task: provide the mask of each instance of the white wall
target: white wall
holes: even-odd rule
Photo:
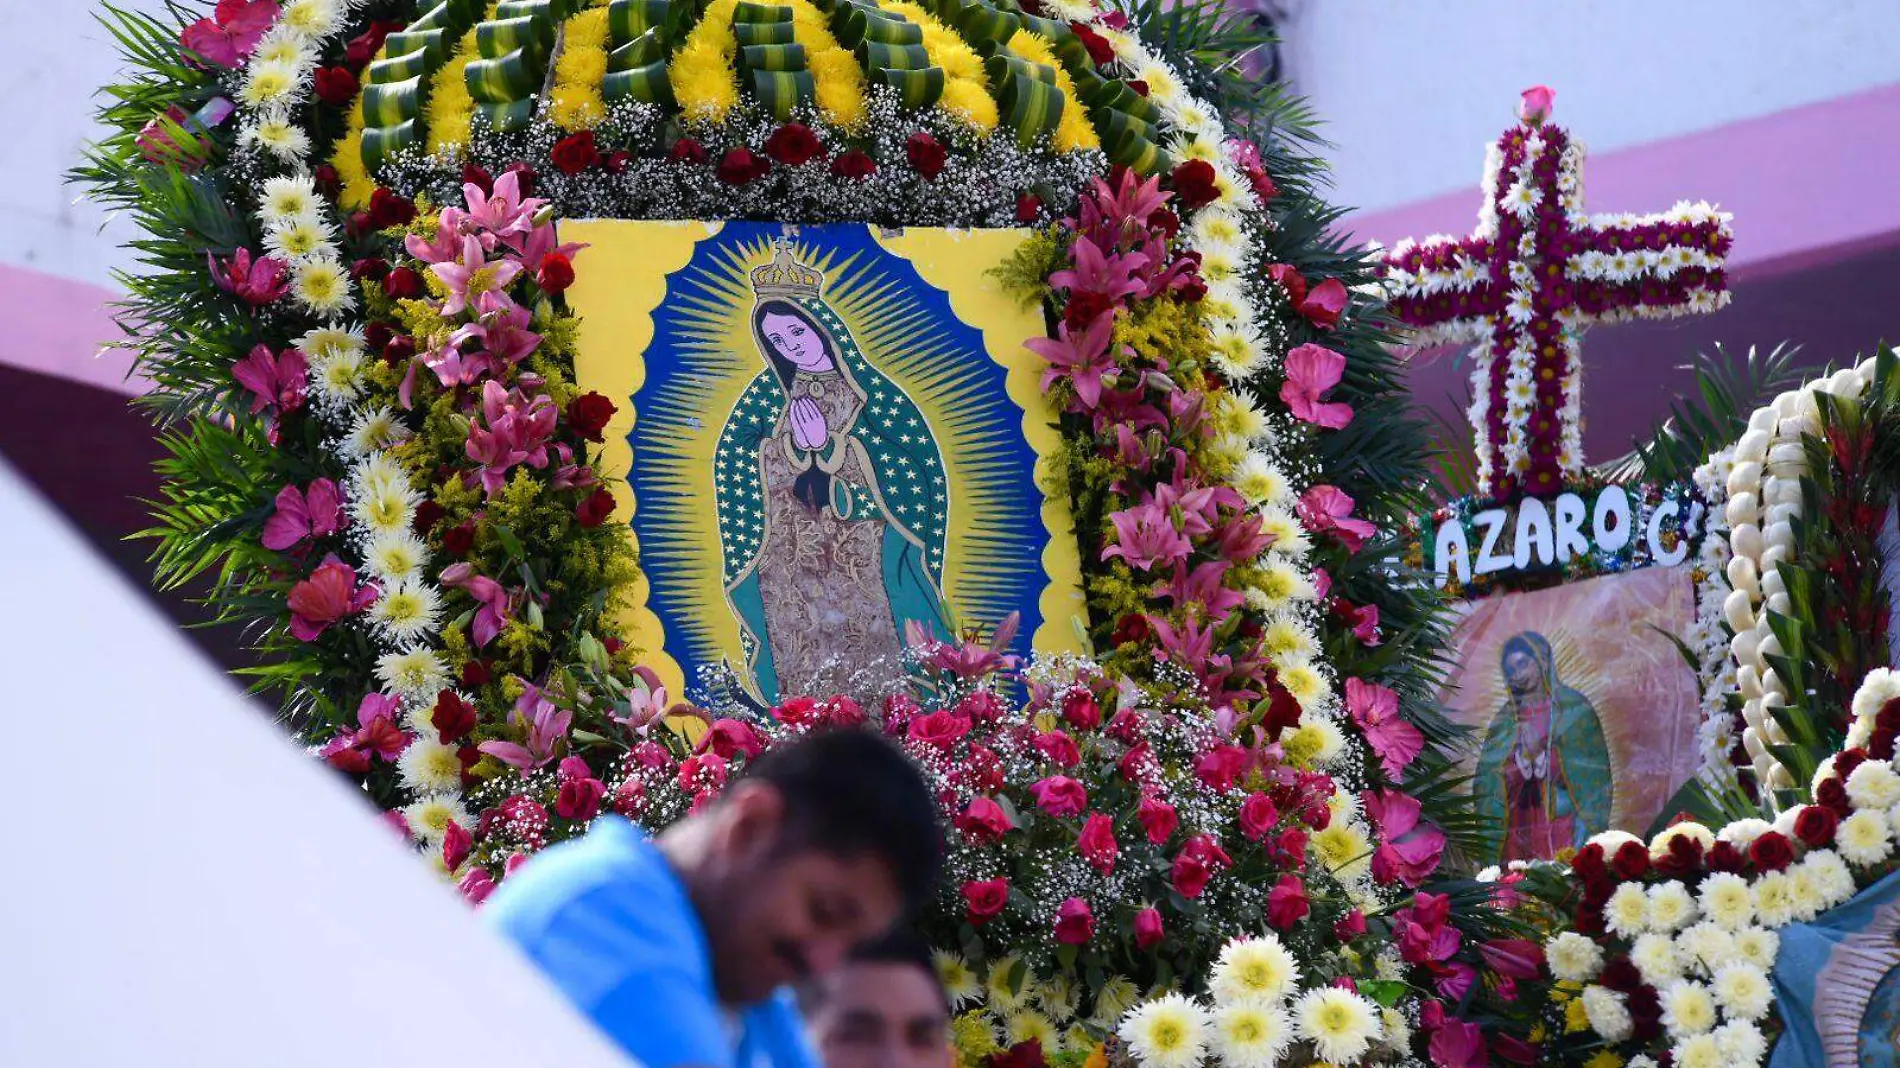
[[[1297,89],[1310,96],[1337,150],[1334,154],[1338,201],[1365,210],[1377,210],[1477,185],[1485,144],[1511,123],[1520,90],[1540,82],[1556,89],[1556,118],[1599,151],[1675,136],[1900,81],[1900,0],[1465,0],[1280,0],[1289,10],[1285,59]],[[1789,167],[1799,161],[1766,159],[1763,168]],[[1900,130],[1869,131],[1868,138],[1896,138]]]

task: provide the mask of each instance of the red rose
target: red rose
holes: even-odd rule
[[[319,165],[312,170],[312,180],[321,194],[332,199],[336,199],[341,188],[341,178],[339,173],[333,165],[327,163]]]
[[[1276,841],[1274,848],[1276,855],[1289,862],[1299,863],[1305,855],[1308,839],[1307,832],[1298,827],[1289,827],[1281,832]]]
[[[1239,822],[1243,834],[1249,841],[1258,842],[1270,832],[1279,819],[1278,810],[1270,798],[1263,793],[1253,793],[1244,800],[1239,811]]]
[[[417,210],[414,201],[386,188],[379,187],[373,192],[369,209],[371,227],[378,230],[409,225],[416,218]]]
[[[598,443],[602,442],[604,429],[617,409],[611,400],[597,392],[590,391],[571,402],[568,412],[569,423],[575,432],[586,440]]]
[[[914,718],[910,723],[907,735],[910,740],[942,750],[949,750],[972,729],[971,720],[949,709]]]
[[[1032,194],[1025,193],[1018,196],[1015,211],[1015,220],[1022,225],[1028,225],[1034,222],[1041,213],[1042,203],[1040,198]]]
[[[1815,803],[1831,810],[1839,817],[1851,815],[1853,808],[1841,777],[1830,777],[1822,782],[1815,791]]]
[[[688,137],[680,137],[669,149],[668,158],[673,161],[694,164],[703,164],[710,158],[707,150],[697,141]]]
[[[461,175],[461,184],[466,185],[474,185],[486,195],[492,195],[494,179],[488,170],[475,163],[471,162],[465,164]]]
[[[1583,882],[1587,883],[1597,881],[1606,870],[1604,852],[1600,843],[1589,843],[1577,852],[1572,859],[1571,866]]]
[[[382,47],[388,35],[402,30],[406,24],[399,21],[376,20],[361,34],[350,40],[346,46],[345,60],[351,67],[359,69],[368,64]]]
[[[1056,818],[1072,817],[1086,810],[1088,803],[1088,794],[1083,784],[1072,778],[1060,774],[1044,778],[1031,785],[1030,791],[1043,811]]]
[[[390,270],[389,263],[380,257],[367,257],[354,262],[349,269],[352,278],[360,281],[367,280],[380,282],[386,279]],[[382,326],[386,332],[387,327],[382,324],[370,324],[376,326]],[[371,348],[380,348],[380,346],[370,343]],[[368,341],[366,329],[366,342]]]
[[[1144,787],[1148,786],[1160,770],[1149,743],[1144,740],[1131,747],[1119,761],[1118,770],[1122,778],[1129,783]]]
[[[1685,835],[1677,835],[1671,839],[1663,857],[1652,862],[1655,871],[1666,878],[1693,881],[1693,876],[1699,875],[1702,867],[1704,850],[1701,844]]]
[[[1165,935],[1162,915],[1155,907],[1147,907],[1140,910],[1136,915],[1133,922],[1134,941],[1139,949],[1148,950],[1164,941]]]
[[[839,178],[860,179],[867,178],[876,172],[877,168],[875,161],[870,155],[858,149],[850,149],[834,158],[830,167],[831,174]]]
[[[764,750],[764,743],[752,727],[743,721],[723,717],[712,724],[700,744],[701,750],[709,750],[729,761],[741,753],[748,758],[758,757]]]
[[[1126,79],[1125,83],[1132,90],[1141,96],[1145,98],[1150,95],[1150,90],[1148,85],[1145,80],[1139,79]]]
[[[453,744],[472,733],[477,724],[476,711],[451,690],[443,689],[439,694],[431,714],[430,723],[439,733],[444,744]]]
[[[417,508],[412,524],[412,531],[419,536],[424,536],[447,514],[444,508],[432,499],[425,499]]]
[[[551,159],[557,169],[568,175],[577,175],[593,166],[600,156],[592,130],[584,130],[557,141],[552,151]]]
[[[546,293],[551,296],[560,294],[572,285],[575,278],[575,272],[570,258],[561,252],[551,251],[544,255],[535,274],[536,284]]]
[[[1288,930],[1309,913],[1310,907],[1309,899],[1299,875],[1287,872],[1269,893],[1266,915],[1267,922],[1276,929]]]
[[[492,674],[487,663],[478,659],[474,659],[465,663],[460,673],[460,679],[464,688],[473,690],[492,681]]]
[[[442,856],[445,869],[452,873],[461,867],[472,851],[473,839],[472,835],[456,821],[450,820],[446,826],[442,850]]]
[[[576,822],[586,822],[593,819],[600,812],[600,803],[605,794],[605,784],[590,776],[573,776],[563,775],[555,804],[555,811],[564,818]]]
[[[1157,231],[1169,238],[1173,238],[1180,230],[1180,220],[1178,215],[1165,207],[1158,207],[1150,214],[1146,222],[1149,229]],[[1198,254],[1194,254],[1196,265],[1200,262]]]
[[[614,508],[614,497],[605,487],[599,487],[576,507],[576,517],[581,526],[588,528],[598,527],[610,516]]]
[[[1357,908],[1353,908],[1334,924],[1334,934],[1340,941],[1349,941],[1365,934],[1368,929],[1364,913]]]
[[[953,825],[975,844],[991,844],[1001,841],[1007,832],[1013,829],[1014,825],[1007,812],[1000,804],[988,797],[975,797],[953,821]]]
[[[472,549],[475,533],[474,520],[468,520],[445,532],[443,539],[443,550],[452,557],[465,557]]]
[[[615,789],[610,803],[615,813],[628,820],[637,820],[644,815],[647,805],[644,786],[639,780],[630,778],[621,782]]]
[[[631,164],[633,158],[632,154],[624,149],[612,151],[607,155],[604,162],[604,166],[609,173],[617,175],[625,172]]]
[[[1709,871],[1735,874],[1743,871],[1747,864],[1747,859],[1731,842],[1719,841],[1706,852],[1705,865]]]
[[[1095,931],[1095,920],[1086,901],[1072,896],[1062,902],[1058,909],[1054,927],[1056,942],[1067,945],[1085,945],[1091,940]]]
[[[1035,749],[1048,761],[1062,767],[1073,767],[1081,762],[1081,757],[1078,746],[1070,736],[1061,731],[1050,731],[1038,734],[1033,743]]]
[[[910,165],[927,180],[934,179],[945,168],[947,153],[943,146],[928,132],[919,131],[910,135],[906,142],[906,153]]]
[[[1840,817],[1831,809],[1823,805],[1809,805],[1803,807],[1797,816],[1794,827],[1796,836],[1809,847],[1815,849],[1825,848],[1833,843]]]
[[[1124,708],[1116,713],[1108,723],[1105,732],[1110,738],[1133,746],[1142,740],[1143,719],[1140,713],[1130,708]]]
[[[1619,846],[1611,860],[1611,869],[1620,880],[1631,881],[1639,879],[1649,872],[1650,864],[1649,850],[1640,842],[1630,841]]]
[[[385,294],[393,300],[414,299],[421,296],[423,289],[423,283],[418,273],[409,267],[401,267],[390,271],[383,283]]]
[[[778,163],[789,166],[801,166],[822,154],[822,147],[816,134],[811,128],[803,124],[794,122],[783,125],[768,138],[764,147],[765,153]]]
[[[1100,813],[1093,813],[1086,819],[1077,843],[1077,850],[1089,863],[1105,876],[1112,872],[1119,855],[1119,847],[1113,833],[1113,821],[1110,816]]]
[[[1139,804],[1137,815],[1151,843],[1158,846],[1165,844],[1178,827],[1178,817],[1175,807],[1155,796],[1144,796]]]
[[[702,791],[713,792],[723,788],[727,780],[728,770],[727,761],[715,753],[699,753],[688,758],[680,764],[677,779],[680,790],[696,794]]]
[[[339,107],[347,105],[354,99],[360,87],[357,76],[348,68],[340,66],[318,67],[314,76],[314,91],[319,100],[328,106]]]
[[[1775,831],[1763,832],[1749,847],[1749,857],[1760,873],[1778,872],[1787,868],[1793,861],[1793,846],[1784,835]]]
[[[1235,745],[1220,743],[1198,757],[1195,763],[1195,774],[1203,784],[1219,793],[1227,793],[1234,789],[1248,762],[1247,750]]]
[[[1206,160],[1190,159],[1176,166],[1171,176],[1172,184],[1181,204],[1189,211],[1198,209],[1214,201],[1219,195],[1216,170]]]
[[[743,147],[736,147],[725,153],[716,169],[716,174],[721,181],[729,185],[740,186],[765,176],[770,170],[770,162]]]
[[[1092,693],[1085,689],[1076,688],[1066,693],[1062,699],[1061,716],[1064,721],[1074,728],[1082,730],[1092,730],[1101,724],[1101,712]]]
[[[1174,860],[1171,869],[1171,882],[1175,889],[1185,897],[1192,899],[1200,897],[1213,875],[1231,865],[1231,859],[1209,837],[1204,835],[1191,838]]]
[[[1009,890],[1007,880],[998,878],[989,880],[967,882],[960,888],[966,904],[966,916],[972,924],[980,926],[999,915],[1007,904]]]
[[[992,792],[1000,791],[1004,786],[1006,779],[1000,756],[993,750],[983,745],[972,745],[970,749],[962,770],[967,772],[969,780],[976,788]]]
[[[1084,23],[1076,22],[1070,24],[1075,36],[1083,45],[1093,63],[1098,66],[1105,66],[1114,60],[1116,54],[1108,41]]]
[[[522,198],[534,196],[538,188],[538,174],[534,167],[524,162],[514,162],[503,168],[503,174],[515,174],[517,181],[517,188]]]

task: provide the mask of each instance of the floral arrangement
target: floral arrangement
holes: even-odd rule
[[[1583,209],[1583,144],[1549,121],[1554,93],[1541,85],[1523,93],[1518,122],[1487,150],[1478,225],[1469,238],[1439,236],[1397,244],[1383,260],[1394,315],[1416,330],[1415,344],[1475,341],[1470,418],[1475,433],[1479,492],[1503,499],[1522,489],[1541,497],[1552,496],[1583,474],[1581,439],[1581,331],[1593,322],[1669,317],[1717,310],[1728,301],[1724,263],[1732,239],[1727,216],[1705,203],[1681,203],[1666,213],[1587,216]]]
[[[928,925],[963,1002],[960,1045],[971,1062],[1080,1061],[1100,1052],[1124,1008],[1162,989],[1200,994],[1234,955],[1256,983],[1261,947],[1281,947],[1287,1048],[1360,1059],[1411,1060],[1458,1014],[1456,991],[1497,982],[1497,931],[1481,895],[1453,911],[1440,857],[1480,834],[1447,774],[1457,733],[1429,705],[1436,603],[1402,576],[1397,521],[1417,511],[1426,436],[1399,389],[1371,265],[1329,233],[1301,120],[1193,57],[1221,52],[1226,15],[1160,31],[1131,15],[1069,5],[788,4],[789,19],[739,3],[675,17],[667,5],[371,0],[226,0],[201,17],[109,16],[140,72],[104,113],[114,131],[79,176],[150,229],[150,272],[130,280],[126,319],[170,453],[153,533],[161,582],[207,580],[218,618],[253,628],[256,681],[315,754],[357,782],[425,856],[475,902],[542,849],[612,811],[660,828],[706,801],[764,745],[820,723],[867,720],[902,738],[938,782],[954,844],[953,877]],[[569,214],[862,219],[1035,227],[1037,235],[998,275],[1049,314],[1049,335],[1027,339],[1062,410],[1060,464],[1085,561],[1087,659],[1011,663],[1008,629],[950,646],[916,640],[902,699],[869,709],[823,695],[787,700],[768,717],[663,693],[617,630],[615,607],[639,572],[599,474],[598,447],[616,402],[574,386],[575,319],[563,299],[588,254],[559,240],[553,222]],[[909,43],[911,35],[946,83],[916,95]],[[1259,145],[1229,134],[1228,113],[1280,135]],[[1347,1035],[1360,1010],[1377,1024],[1362,1048]]]
[[[1714,794],[1731,794],[1742,789],[1738,769],[1751,763],[1742,744],[1742,719],[1734,661],[1729,657],[1730,637],[1722,618],[1729,589],[1726,574],[1732,554],[1727,516],[1727,478],[1733,464],[1733,448],[1717,450],[1693,472],[1697,491],[1708,504],[1707,529],[1691,569],[1696,591],[1695,615],[1681,639],[1695,670],[1701,701],[1696,738],[1702,761],[1696,777]]]

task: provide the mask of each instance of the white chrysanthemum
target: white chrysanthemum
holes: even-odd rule
[[[311,144],[307,133],[289,118],[287,111],[280,108],[273,108],[264,112],[253,122],[244,126],[240,133],[240,141],[246,146],[266,153],[283,162],[294,163],[302,160],[310,154]]]
[[[1260,637],[1261,649],[1273,660],[1293,657],[1310,658],[1318,653],[1317,640],[1310,627],[1299,615],[1283,612],[1269,616]]]
[[[1546,960],[1553,976],[1562,982],[1581,982],[1595,977],[1600,970],[1604,960],[1601,948],[1593,939],[1574,931],[1565,931],[1550,940],[1546,947]]]
[[[1698,967],[1705,972],[1712,972],[1735,959],[1734,935],[1731,931],[1714,923],[1705,921],[1694,925],[1678,934],[1675,941],[1676,949],[1687,967]]]
[[[1411,1023],[1402,1012],[1394,1008],[1382,1008],[1380,1013],[1383,1033],[1380,1043],[1387,1048],[1402,1053],[1409,1052],[1413,1035],[1413,1029]]]
[[[1819,896],[1820,908],[1824,910],[1845,902],[1855,894],[1856,886],[1853,874],[1839,854],[1832,850],[1818,850],[1808,853],[1798,868],[1811,879]]]
[[[1829,903],[1823,890],[1822,882],[1815,871],[1804,864],[1798,864],[1788,870],[1788,888],[1793,920],[1800,922],[1807,922],[1812,920],[1828,907]]]
[[[1243,388],[1223,394],[1222,417],[1227,432],[1246,439],[1250,442],[1262,442],[1271,440],[1273,436],[1269,419],[1265,410],[1253,392]]]
[[[1648,917],[1650,928],[1662,932],[1671,932],[1687,926],[1697,918],[1697,908],[1694,898],[1683,884],[1674,880],[1653,885],[1648,892]]]
[[[1369,874],[1371,845],[1363,827],[1355,821],[1335,820],[1326,828],[1312,835],[1309,841],[1309,850],[1336,878],[1346,882],[1356,881]]]
[[[364,555],[366,569],[375,577],[390,580],[403,580],[414,576],[430,557],[426,542],[409,531],[379,536],[372,541]]]
[[[1209,1021],[1202,1008],[1181,995],[1170,993],[1150,1001],[1135,1009],[1122,1020],[1116,1032],[1139,1062],[1147,1068],[1194,1068],[1201,1060],[1206,1050]]]
[[[1255,583],[1244,592],[1250,606],[1262,611],[1271,611],[1285,606],[1295,601],[1312,601],[1318,596],[1309,573],[1284,558],[1270,555],[1259,564]]]
[[[1677,1043],[1671,1050],[1675,1068],[1731,1068],[1724,1063],[1718,1040],[1713,1035],[1704,1033],[1688,1037]]]
[[[386,689],[415,700],[433,699],[437,693],[448,685],[450,676],[446,666],[434,651],[421,647],[409,650],[388,653],[379,658],[376,665],[376,678]]]
[[[1631,940],[1649,928],[1649,902],[1643,886],[1638,883],[1628,882],[1618,886],[1606,904],[1604,912],[1608,930],[1619,937]]]
[[[389,448],[407,439],[413,433],[400,422],[395,411],[387,406],[358,409],[343,444],[346,454],[360,457]]]
[[[1053,1021],[1047,1016],[1032,1009],[1021,1009],[1006,1015],[1003,1024],[1007,1045],[1013,1046],[1028,1042],[1037,1042],[1045,1052],[1059,1052],[1061,1048],[1061,1036]]]
[[[1673,939],[1666,934],[1647,933],[1637,937],[1631,945],[1630,960],[1650,985],[1660,987],[1666,983],[1681,976],[1687,964],[1678,951]]]
[[[1730,843],[1739,850],[1745,850],[1759,837],[1772,829],[1772,824],[1760,819],[1751,817],[1730,821],[1717,835],[1718,840]]]
[[[1212,358],[1217,368],[1230,380],[1239,381],[1250,377],[1264,366],[1268,359],[1267,347],[1261,332],[1253,325],[1238,321],[1217,322],[1210,327]],[[1223,317],[1229,320],[1238,320],[1240,304],[1232,309],[1236,314]],[[1210,285],[1210,293],[1220,292]],[[1229,294],[1230,303],[1237,298]]]
[[[1592,836],[1586,841],[1586,845],[1598,845],[1607,856],[1612,856],[1622,845],[1633,842],[1641,844],[1642,839],[1626,831],[1612,828]]]
[[[1858,809],[1887,809],[1900,802],[1900,779],[1890,762],[1868,760],[1855,769],[1844,784],[1850,801]]]
[[[1007,955],[992,962],[985,980],[986,999],[990,1007],[1006,1013],[1026,1004],[1033,990],[1034,977],[1024,968],[1021,974],[1020,985],[1012,987],[1011,978],[1021,963],[1017,956]]]
[[[298,339],[297,346],[309,359],[330,358],[342,353],[363,354],[366,349],[363,327],[359,326],[324,326],[308,331]]]
[[[1708,874],[1701,885],[1699,898],[1702,911],[1713,922],[1730,930],[1737,930],[1751,923],[1755,913],[1748,881],[1734,873],[1720,872]]]
[[[1331,684],[1326,674],[1310,661],[1296,658],[1288,658],[1275,665],[1280,683],[1298,702],[1302,708],[1314,708],[1322,706],[1332,694]]]
[[[1249,504],[1257,506],[1284,500],[1291,494],[1290,486],[1284,474],[1274,462],[1264,454],[1250,451],[1241,458],[1230,479],[1232,486]]]
[[[1225,1068],[1273,1068],[1292,1040],[1292,1023],[1286,1011],[1275,1003],[1259,1001],[1242,1001],[1217,1008],[1214,1021],[1215,1050]]]
[[[283,6],[279,25],[313,40],[335,32],[342,12],[339,0],[292,0]]]
[[[1718,1021],[1716,999],[1707,986],[1693,981],[1684,980],[1672,983],[1661,991],[1662,1021],[1672,1036],[1679,1037],[1708,1033]]]
[[[1775,931],[1762,927],[1749,927],[1735,933],[1735,947],[1738,958],[1765,971],[1771,971],[1775,963],[1779,946],[1779,936]]]
[[[402,811],[412,834],[422,842],[433,845],[440,843],[451,821],[468,830],[474,830],[475,822],[460,797],[452,793],[439,793],[423,797],[405,807]]]
[[[1223,1002],[1253,999],[1281,999],[1297,986],[1301,974],[1297,960],[1272,933],[1230,942],[1222,949],[1211,976],[1210,990],[1217,1000]]]
[[[1855,717],[1871,719],[1876,716],[1888,702],[1900,697],[1900,673],[1890,668],[1882,667],[1871,670],[1863,679],[1852,700],[1851,709]]]
[[[293,32],[280,25],[260,39],[252,56],[252,62],[259,63],[277,64],[300,72],[314,63],[316,57],[307,42]]]
[[[1322,767],[1334,761],[1345,749],[1345,736],[1337,724],[1323,716],[1304,716],[1290,737],[1282,736],[1289,756],[1297,753],[1306,758],[1309,766]]]
[[[1209,207],[1196,214],[1188,229],[1189,242],[1196,248],[1231,246],[1240,244],[1246,236],[1244,217],[1236,213]]]
[[[356,307],[348,271],[338,260],[320,256],[296,264],[292,273],[292,292],[298,302],[319,317],[334,318]]]
[[[312,390],[321,397],[335,403],[346,404],[362,396],[362,372],[363,357],[361,352],[344,350],[325,356],[311,358],[308,363]]]
[[[1732,1020],[1713,1031],[1725,1065],[1744,1068],[1762,1063],[1768,1051],[1766,1039],[1756,1024],[1743,1020]]]
[[[1760,1019],[1768,1012],[1773,1000],[1773,990],[1765,971],[1753,964],[1737,961],[1725,965],[1716,972],[1713,979],[1713,994],[1725,1012],[1731,1016],[1752,1020]]]
[[[298,89],[299,73],[296,67],[281,62],[252,64],[239,94],[240,100],[250,108],[259,108],[288,101]]]
[[[1760,922],[1769,927],[1782,927],[1792,920],[1797,907],[1794,897],[1793,881],[1787,872],[1770,872],[1757,879],[1754,885],[1756,911]]]
[[[1351,991],[1335,987],[1324,987],[1309,991],[1297,1000],[1294,1010],[1299,1036],[1312,1042],[1320,1059],[1346,1064],[1360,1058],[1383,1033],[1382,1023],[1373,1004]]]
[[[1659,858],[1668,854],[1671,843],[1678,838],[1685,838],[1698,844],[1705,850],[1713,846],[1716,840],[1714,832],[1702,824],[1691,821],[1686,821],[1667,828],[1657,834],[1648,844],[1653,856]]]
[[[1859,867],[1872,867],[1885,861],[1893,852],[1892,827],[1885,813],[1871,809],[1861,809],[1842,821],[1837,830],[1836,847],[1845,859]]]
[[[1592,985],[1585,988],[1581,996],[1586,1018],[1591,1028],[1610,1042],[1619,1042],[1629,1038],[1633,1030],[1633,1021],[1624,1003],[1623,995],[1602,986]]]
[[[1260,509],[1258,513],[1261,523],[1261,532],[1274,538],[1268,548],[1268,552],[1282,554],[1296,560],[1304,559],[1312,550],[1312,543],[1308,532],[1293,513],[1282,507],[1270,505]]]
[[[397,769],[403,783],[412,790],[421,794],[452,793],[460,789],[462,767],[456,748],[426,737],[418,737],[404,750],[397,761]]]
[[[299,175],[268,178],[264,183],[259,200],[258,215],[267,226],[289,225],[297,222],[321,220],[320,201],[316,190],[309,178]]]
[[[939,980],[953,1009],[959,1008],[977,998],[981,992],[981,987],[974,972],[962,955],[938,949],[933,951],[933,960]]]
[[[426,582],[406,581],[394,583],[385,590],[370,610],[371,618],[389,638],[399,643],[408,644],[434,632],[439,626],[442,609],[442,599],[438,590]]]
[[[355,465],[350,474],[352,496],[388,492],[411,492],[410,482],[406,471],[392,457],[378,452],[364,458]]]
[[[1110,977],[1095,994],[1094,1015],[1089,1022],[1100,1029],[1112,1031],[1121,1018],[1140,1000],[1141,992],[1126,976],[1115,975]]]

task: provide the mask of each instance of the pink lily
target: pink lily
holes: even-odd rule
[[[1177,606],[1198,605],[1210,619],[1217,622],[1223,620],[1245,601],[1243,595],[1223,584],[1224,578],[1230,567],[1226,561],[1208,561],[1199,565],[1190,573],[1184,563],[1175,563],[1173,579],[1166,588],[1167,594]]]
[[[642,680],[627,692],[627,708],[625,714],[610,714],[609,718],[623,727],[631,734],[645,738],[650,727],[664,719],[670,707],[669,697],[664,686],[647,686]]]
[[[1084,411],[1099,404],[1105,384],[1112,384],[1118,375],[1117,367],[1109,352],[1113,331],[1113,315],[1105,311],[1091,321],[1078,338],[1066,322],[1059,323],[1057,338],[1034,338],[1026,342],[1026,346],[1051,364],[1043,373],[1042,384],[1045,390],[1066,377],[1071,382]]]
[[[404,239],[405,248],[411,256],[429,265],[453,262],[461,251],[464,234],[455,226],[456,220],[450,213],[456,210],[451,208],[443,211],[433,240],[426,240],[416,234],[408,234]]]
[[[1087,236],[1078,236],[1070,250],[1072,266],[1052,273],[1048,278],[1051,288],[1068,290],[1072,296],[1085,294],[1104,298],[1111,307],[1123,298],[1143,291],[1146,285],[1135,275],[1148,265],[1148,258],[1140,253],[1106,252]]]
[[[359,587],[354,569],[331,554],[308,577],[293,586],[287,598],[287,604],[292,614],[290,629],[293,636],[302,641],[313,641],[329,627],[347,616],[363,610],[375,603],[381,591],[375,583],[365,583]]]
[[[998,623],[987,643],[974,640],[947,642],[939,640],[923,625],[914,619],[906,622],[906,639],[909,646],[919,657],[920,663],[929,668],[965,679],[978,678],[1015,667],[1019,659],[1015,656],[1005,652],[1014,640],[1020,626],[1020,612],[1011,612]]]
[[[233,378],[253,395],[251,413],[286,413],[298,410],[304,406],[308,384],[307,362],[302,352],[293,348],[275,356],[265,344],[258,344],[242,359],[232,366]]]
[[[1368,743],[1380,758],[1387,776],[1396,780],[1423,749],[1424,737],[1418,729],[1400,716],[1398,695],[1395,691],[1382,685],[1357,678],[1347,678],[1345,685],[1345,706],[1352,719],[1364,734]]]
[[[529,685],[510,714],[510,724],[526,730],[527,745],[504,741],[484,741],[477,746],[479,750],[513,767],[526,771],[539,769],[554,760],[560,745],[568,736],[573,713],[555,706],[537,687]]]
[[[1256,558],[1274,543],[1276,536],[1263,531],[1263,520],[1256,513],[1231,519],[1220,527],[1212,551],[1222,559],[1236,563],[1247,563]]]
[[[1151,501],[1112,513],[1110,519],[1115,531],[1115,543],[1103,550],[1101,556],[1104,561],[1119,557],[1138,570],[1150,571],[1185,560],[1192,547],[1188,539],[1175,525],[1164,504]]]
[[[1446,842],[1445,834],[1433,824],[1421,822],[1421,807],[1418,800],[1403,792],[1388,789],[1377,792],[1364,791],[1361,796],[1367,813],[1378,832],[1381,842],[1372,859],[1371,868],[1375,880],[1384,883],[1399,882],[1414,889],[1433,873],[1439,865]]]
[[[1280,397],[1296,418],[1318,426],[1333,429],[1342,429],[1350,423],[1354,413],[1350,405],[1343,403],[1324,403],[1321,397],[1341,381],[1346,362],[1342,354],[1309,342],[1289,352],[1284,361],[1287,378],[1281,389]]]
[[[1126,424],[1137,431],[1146,428],[1169,430],[1168,418],[1156,407],[1148,402],[1145,393],[1138,389],[1104,389],[1100,398],[1100,405],[1091,414],[1095,433],[1102,434],[1111,426]]]
[[[547,202],[538,198],[523,199],[520,194],[518,172],[508,171],[494,181],[492,193],[485,193],[478,184],[468,183],[463,186],[464,197],[468,206],[467,219],[472,226],[504,239],[514,235],[526,235],[532,228],[533,215]]]
[[[1357,552],[1368,538],[1377,533],[1377,527],[1369,521],[1350,518],[1355,503],[1353,498],[1337,487],[1322,484],[1310,487],[1302,496],[1296,507],[1296,512],[1305,527],[1313,534],[1333,533],[1350,552]]]
[[[584,243],[573,242],[557,243],[557,229],[552,223],[543,223],[532,228],[519,246],[521,263],[538,266],[549,254],[557,254],[571,259],[574,254],[589,246]]]
[[[500,583],[491,578],[475,574],[472,565],[464,561],[453,564],[443,570],[441,580],[443,585],[464,589],[480,606],[473,619],[471,636],[477,648],[484,647],[505,629],[511,619],[514,600]]]
[[[523,463],[540,470],[548,465],[547,443],[556,430],[559,413],[552,400],[543,393],[528,399],[519,389],[505,390],[491,378],[483,385],[482,415],[487,425],[471,424],[465,448],[468,456],[482,465],[478,477],[487,494],[492,496],[506,486],[507,472],[513,467]]]
[[[523,271],[522,263],[512,258],[504,257],[490,265],[480,240],[473,236],[464,236],[459,262],[439,262],[431,264],[428,269],[450,289],[450,295],[440,311],[443,316],[453,316],[466,310],[472,300],[483,293],[505,287]],[[470,286],[479,282],[483,288],[471,291]]]
[[[237,69],[255,51],[263,35],[277,20],[280,14],[279,6],[271,0],[219,0],[212,17],[199,19],[184,28],[180,36],[180,45],[186,51],[226,69]]]
[[[1213,656],[1214,628],[1201,626],[1191,621],[1185,623],[1178,630],[1162,618],[1150,615],[1148,619],[1161,648],[1174,663],[1197,672],[1204,668]]]
[[[1161,189],[1159,175],[1142,181],[1132,170],[1124,170],[1118,183],[1112,187],[1100,178],[1093,179],[1079,206],[1078,232],[1104,247],[1118,247],[1131,237],[1146,238],[1147,222],[1173,195]]]
[[[261,540],[264,547],[280,552],[288,550],[308,540],[332,535],[342,528],[343,516],[341,495],[335,483],[324,477],[312,481],[306,489],[301,491],[294,485],[285,485],[276,496],[273,514],[265,521]]]
[[[281,298],[288,291],[289,281],[285,264],[271,256],[261,256],[254,260],[249,249],[239,248],[228,261],[221,262],[209,252],[206,256],[210,275],[219,289],[236,295],[252,306],[268,305]]]

